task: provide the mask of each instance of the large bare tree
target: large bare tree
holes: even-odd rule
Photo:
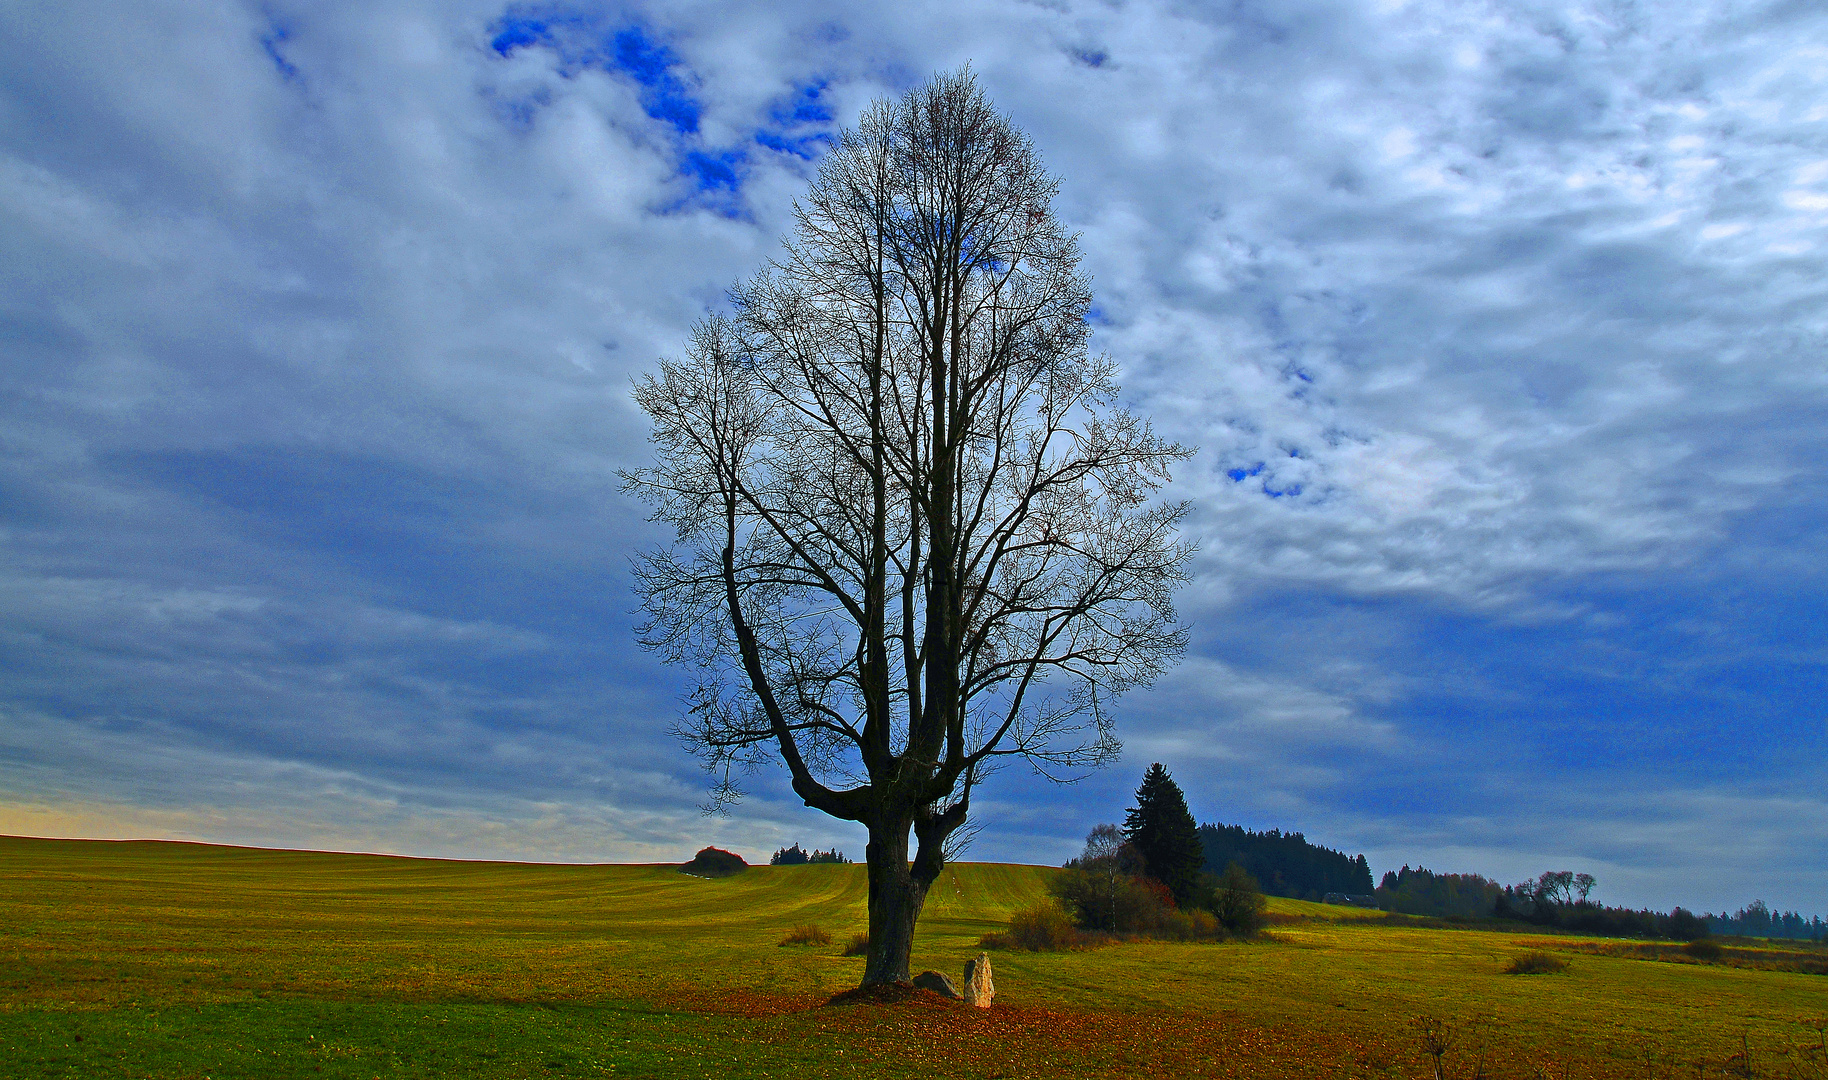
[[[1176,536],[1185,508],[1151,498],[1187,453],[1115,403],[1114,362],[1087,352],[1089,295],[1076,244],[1050,210],[1059,183],[1045,172],[1028,138],[994,110],[966,70],[873,105],[825,158],[778,261],[732,293],[733,314],[702,320],[683,355],[637,383],[634,396],[652,418],[656,465],[624,478],[677,532],[677,544],[639,556],[636,568],[647,617],[642,643],[699,674],[681,732],[721,778],[714,798],[735,799],[740,770],[778,754],[805,804],[868,827],[869,948],[864,985],[907,980],[913,931],[928,890],[966,826],[972,791],[997,764],[1019,756],[1050,778],[1108,760],[1118,750],[1106,706],[1115,694],[1152,680],[1186,644],[1170,600],[1191,551]]]

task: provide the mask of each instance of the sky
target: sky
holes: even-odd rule
[[[869,103],[966,63],[1062,182],[1055,210],[1081,236],[1097,347],[1120,362],[1126,403],[1199,452],[1174,477],[1198,554],[1178,603],[1192,643],[1177,669],[1117,704],[1122,760],[1067,787],[1007,769],[972,801],[984,828],[966,858],[1058,864],[1125,810],[1149,762],[1166,764],[1199,820],[1294,831],[1370,860],[1515,881],[1554,868],[1594,873],[1605,903],[1722,911],[1750,903],[1828,913],[1828,367],[1828,10],[1812,3],[1259,0],[915,3],[87,2],[22,0],[0,11],[0,834],[184,839],[471,858],[662,862],[715,843],[758,861],[791,842],[863,853],[862,830],[798,805],[777,769],[748,778],[751,795],[726,818],[702,815],[709,779],[669,734],[686,682],[635,645],[629,554],[668,539],[615,479],[650,452],[629,387],[773,254],[828,142]]]

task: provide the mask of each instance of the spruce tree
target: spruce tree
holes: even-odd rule
[[[1192,906],[1198,898],[1199,878],[1204,863],[1204,853],[1195,821],[1187,806],[1183,793],[1160,763],[1153,763],[1136,793],[1137,805],[1126,815],[1125,836],[1144,856],[1147,875],[1165,885],[1181,908]]]

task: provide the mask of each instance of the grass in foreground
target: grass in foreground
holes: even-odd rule
[[[1491,1076],[1639,1077],[1744,1074],[1823,1078],[1800,1047],[1822,1033],[1798,1021],[1828,1015],[1828,978],[1807,973],[1589,951],[1594,941],[1386,925],[1355,912],[1277,900],[1274,938],[1251,944],[1142,943],[1074,953],[995,953],[998,1006],[822,1007],[829,995],[855,985],[863,965],[839,946],[777,947],[796,926],[819,926],[840,943],[864,926],[864,868],[853,866],[762,867],[722,881],[687,878],[665,867],[486,864],[142,843],[0,839],[0,1075],[24,1077],[839,1076],[1237,1076],[1400,1077],[1433,1075],[1416,1018],[1427,1017],[1453,1036],[1442,1062],[1449,1075],[1468,1074],[1481,1048]],[[1046,868],[968,864],[947,868],[922,919],[914,964],[957,973],[981,937],[1045,896]],[[1505,964],[1532,949],[1569,963],[1554,979],[1507,978]]]

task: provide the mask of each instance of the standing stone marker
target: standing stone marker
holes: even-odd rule
[[[962,998],[969,1004],[982,1008],[989,1008],[992,1004],[995,994],[990,961],[987,953],[980,952],[977,958],[968,961],[964,970],[964,984],[962,990]]]

